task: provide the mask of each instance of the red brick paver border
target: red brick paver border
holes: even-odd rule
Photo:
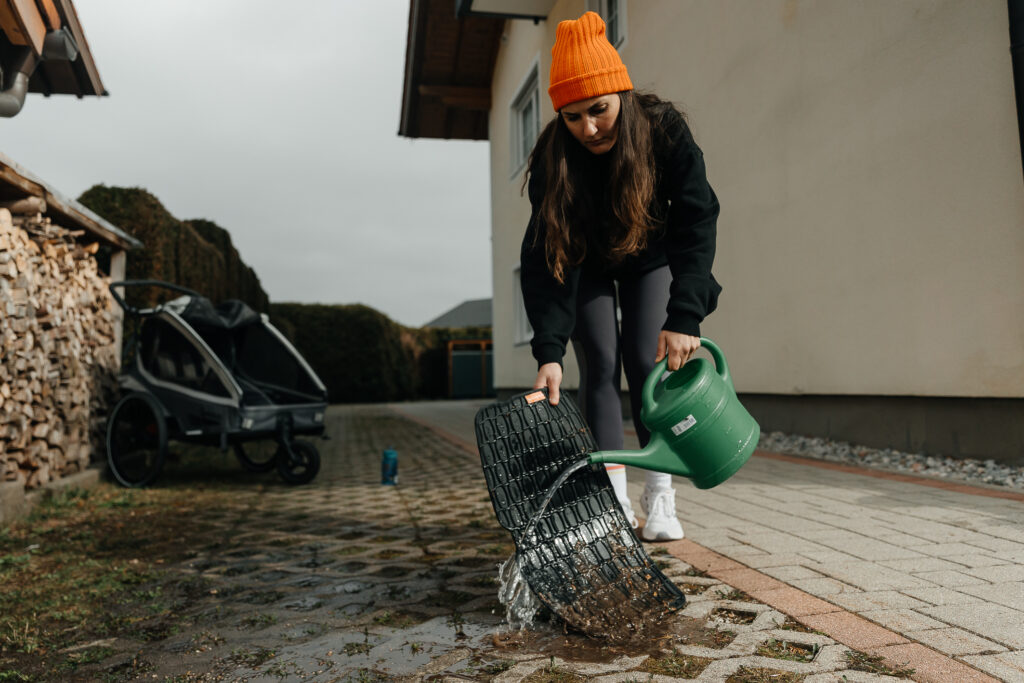
[[[947,683],[953,681],[997,683],[996,679],[923,645],[909,641],[901,635],[867,620],[836,605],[820,599],[710,550],[688,539],[664,544],[669,553],[720,581],[745,592],[758,600],[849,647],[883,657],[886,664],[893,667],[909,667],[915,670],[913,679],[918,681]]]

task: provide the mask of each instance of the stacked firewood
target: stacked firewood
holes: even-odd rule
[[[107,405],[116,390],[117,357],[115,329],[117,321],[107,285],[110,280],[99,271],[95,256],[100,245],[79,243],[85,232],[59,227],[41,214],[46,208],[39,199],[0,203],[0,428],[0,481],[17,481],[31,489],[88,466],[94,445],[102,443],[101,433]]]

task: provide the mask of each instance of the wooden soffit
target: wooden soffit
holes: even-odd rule
[[[73,37],[78,49],[76,60],[41,60],[29,81],[29,92],[47,95],[56,94],[70,94],[78,97],[107,94],[102,82],[72,0],[0,0],[0,28],[6,40],[7,48],[29,47],[38,58],[42,54],[44,38],[48,32],[63,28]]]
[[[411,0],[402,105],[399,135],[414,138],[486,140],[488,136],[488,121],[491,102],[491,80],[504,23],[502,18],[473,16],[457,19],[454,0]]]

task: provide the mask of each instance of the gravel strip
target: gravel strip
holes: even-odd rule
[[[774,432],[761,435],[759,448],[768,451],[872,468],[918,474],[968,482],[995,485],[1024,490],[1024,467],[1008,465],[989,460],[982,460],[910,453],[889,449],[876,449],[865,446],[821,438]]]

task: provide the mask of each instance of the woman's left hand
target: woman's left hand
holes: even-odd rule
[[[684,363],[688,361],[700,346],[700,337],[663,330],[659,334],[657,351],[655,362],[661,361],[668,354],[667,369],[671,371],[678,370]]]

